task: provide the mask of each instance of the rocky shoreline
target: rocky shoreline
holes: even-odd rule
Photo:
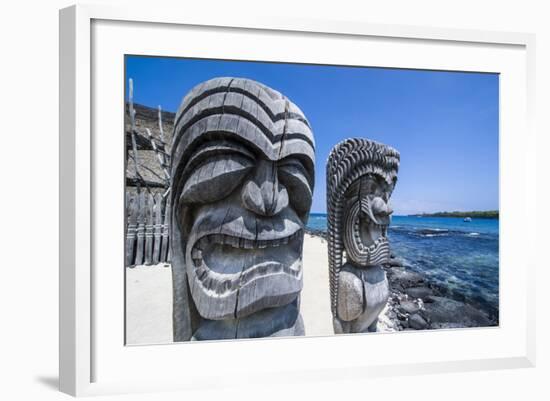
[[[419,273],[412,271],[403,260],[392,255],[390,263],[384,266],[390,286],[390,297],[386,307],[379,317],[378,331],[422,330],[429,329],[443,329],[497,326],[498,320],[484,312],[465,302],[449,297],[446,290],[430,282],[428,278]],[[306,233],[326,240],[326,232],[321,230],[314,230],[307,228]]]

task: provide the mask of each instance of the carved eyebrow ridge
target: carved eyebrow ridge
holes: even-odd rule
[[[273,143],[280,142],[285,136],[285,140],[294,138],[301,139],[308,143],[314,150],[315,147],[313,142],[309,137],[304,134],[300,133],[287,132],[287,133],[275,136],[272,132],[255,117],[241,108],[230,105],[222,105],[218,107],[206,108],[192,117],[190,120],[181,127],[178,127],[181,115],[175,127],[175,132],[185,132],[194,124],[204,118],[215,115],[232,114],[248,120],[262,131],[263,134]],[[175,137],[172,147],[176,149],[183,135],[180,134]]]
[[[298,158],[293,157],[287,158],[278,161],[278,167],[294,167],[298,168],[303,175],[304,175],[307,180],[310,187],[312,188],[314,183],[314,179],[309,171],[305,165]]]
[[[256,160],[254,154],[246,149],[242,144],[227,140],[220,140],[218,141],[208,142],[204,145],[199,147],[195,154],[188,161],[183,170],[183,175],[189,169],[201,164],[202,164],[203,160],[218,155],[223,154],[238,153],[252,160]]]
[[[245,89],[238,87],[230,87],[230,83],[226,86],[220,86],[206,90],[193,98],[189,102],[185,108],[178,115],[174,125],[177,126],[189,109],[207,97],[217,93],[232,92],[242,94],[255,102],[265,111],[273,122],[275,122],[286,118],[300,121],[306,125],[307,127],[311,129],[309,122],[304,117],[297,113],[291,112],[286,113],[285,111],[275,114],[272,111],[261,99]]]

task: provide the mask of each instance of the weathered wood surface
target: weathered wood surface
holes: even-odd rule
[[[137,233],[138,207],[138,199],[136,194],[132,194],[127,192],[126,196],[127,204],[127,225],[126,248],[126,265],[131,267],[134,263],[134,255]]]
[[[127,177],[126,182],[128,186],[136,186],[139,192],[140,187],[144,186],[151,192],[150,188],[159,187],[167,188],[170,184],[170,178],[168,170],[168,158],[166,146],[163,140],[154,137],[149,128],[144,128],[145,132],[139,133],[136,123],[136,112],[133,101],[134,91],[133,79],[129,79],[129,91],[128,112],[130,125],[126,133],[126,145],[127,161],[131,159],[133,166],[128,163],[128,168],[133,168],[133,176]],[[141,161],[138,150],[152,149],[156,155],[162,171],[160,175],[148,165],[147,156]],[[159,109],[158,113],[160,132],[162,139],[164,135],[162,125],[162,111]],[[145,170],[161,181],[152,183],[147,178],[152,179],[145,174],[142,174]]]
[[[153,258],[153,243],[154,239],[153,234],[154,223],[153,218],[154,199],[152,194],[147,194],[146,198],[145,219],[145,259],[144,264],[148,265],[152,264]]]
[[[169,196],[165,203],[164,220],[162,228],[162,240],[160,262],[169,262],[169,251],[170,245],[169,247],[170,235],[170,219],[171,207],[170,203],[171,201]]]
[[[388,261],[390,256],[389,243],[386,235],[392,210],[388,203],[396,182],[400,158],[399,153],[391,147],[363,138],[350,138],[336,145],[330,153],[326,167],[327,189],[328,256],[329,260],[331,306],[335,334],[372,331],[376,329],[376,321],[389,296],[389,285],[382,264]]]
[[[170,226],[169,228],[170,214],[170,198],[166,198],[160,193],[153,195],[142,191],[140,194],[132,193],[128,192],[126,209],[127,217],[126,244],[126,266],[132,266],[144,264],[153,264],[169,262]]]
[[[137,149],[136,136],[135,138],[136,133],[135,124],[135,111],[133,107],[133,81],[131,78],[129,81],[129,111],[131,123],[131,135],[133,155],[134,159],[135,173],[136,177],[141,177],[138,168],[139,163],[139,159]],[[139,183],[138,185],[138,193],[139,191]]]
[[[154,230],[153,234],[154,238],[153,255],[153,263],[156,264],[160,262],[161,239],[162,227],[162,195],[159,193],[157,193],[154,198],[155,202],[153,210],[154,214]]]
[[[163,143],[167,143],[166,142],[164,134],[162,118],[162,110],[160,104],[158,107],[158,118],[159,128],[160,138]]]
[[[137,240],[135,261],[135,265],[139,265],[143,264],[144,257],[145,239],[145,199],[146,195],[144,192],[140,192],[138,196],[139,201],[138,206],[137,236]]]
[[[163,113],[159,105],[157,114],[160,134],[160,139],[153,136],[149,128],[144,128],[145,133],[139,133],[136,124],[136,111],[134,107],[134,84],[131,77],[128,82],[129,90],[128,112],[130,127],[126,128],[127,142],[127,155],[128,169],[134,173],[133,177],[126,177],[126,186],[134,187],[137,193],[128,191],[126,198],[126,214],[127,220],[125,249],[126,253],[125,262],[127,266],[157,263],[166,261],[169,250],[169,230],[167,225],[170,214],[169,210],[165,210],[168,206],[164,199],[170,191],[170,174],[168,170],[169,160],[166,147],[163,125]],[[149,166],[141,163],[138,150],[143,150],[144,142],[154,151],[161,168],[161,172],[157,172]],[[157,188],[163,188],[163,194],[157,192]],[[148,172],[146,180],[142,174]],[[158,178],[159,182],[154,181]]]
[[[254,81],[230,77],[213,79],[198,85],[185,96],[177,113],[171,151],[171,194],[173,213],[171,232],[172,272],[174,295],[174,341],[187,341],[194,335],[196,339],[239,338],[276,335],[283,332],[292,335],[303,335],[298,299],[302,288],[301,255],[304,225],[310,209],[314,172],[314,139],[309,123],[298,107],[280,93]]]
[[[166,188],[165,184],[148,180],[132,178],[127,176],[126,181],[126,185],[130,187],[138,187],[142,184],[144,184],[147,189],[147,187],[152,188]]]

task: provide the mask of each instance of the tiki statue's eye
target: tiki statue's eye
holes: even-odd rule
[[[286,187],[289,197],[290,202],[294,209],[299,213],[308,212],[311,206],[312,200],[312,196],[311,179],[306,169],[300,161],[293,159],[288,159],[280,162],[278,166],[278,176],[281,183]]]
[[[223,199],[232,193],[242,181],[254,165],[253,161],[246,157],[236,153],[230,154],[217,155],[208,159],[197,168],[192,173],[187,180],[181,194],[180,201],[187,203],[208,203]]]

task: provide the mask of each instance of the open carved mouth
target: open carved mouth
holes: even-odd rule
[[[379,244],[387,240],[387,224],[377,224],[365,216],[362,222],[360,218],[355,219],[353,233],[355,242],[360,250],[363,251],[367,250],[373,252]]]
[[[386,236],[387,230],[387,225],[381,225],[371,222],[361,222],[357,218],[353,227],[353,237],[354,247],[349,247],[354,250],[350,253],[353,259],[363,265],[376,265],[386,262],[390,256],[389,242]]]
[[[303,237],[303,230],[300,229],[290,235],[262,240],[255,240],[224,234],[212,234],[204,236],[195,242],[191,250],[191,255],[197,278],[206,289],[221,294],[230,291],[236,290],[257,278],[273,274],[285,273],[298,279],[301,274],[301,248]]]
[[[258,216],[238,206],[228,206],[224,203],[204,206],[196,211],[189,232],[186,248],[186,268],[191,293],[202,318],[213,320],[244,317],[260,310],[286,305],[296,299],[302,288],[302,269],[303,223],[292,209],[287,207],[274,216]]]
[[[379,264],[386,262],[390,256],[390,252],[389,243],[387,239],[387,230],[389,223],[389,216],[374,216],[369,204],[367,211],[359,202],[353,205],[348,212],[345,227],[344,240],[348,257],[356,263],[363,266],[367,266]]]

